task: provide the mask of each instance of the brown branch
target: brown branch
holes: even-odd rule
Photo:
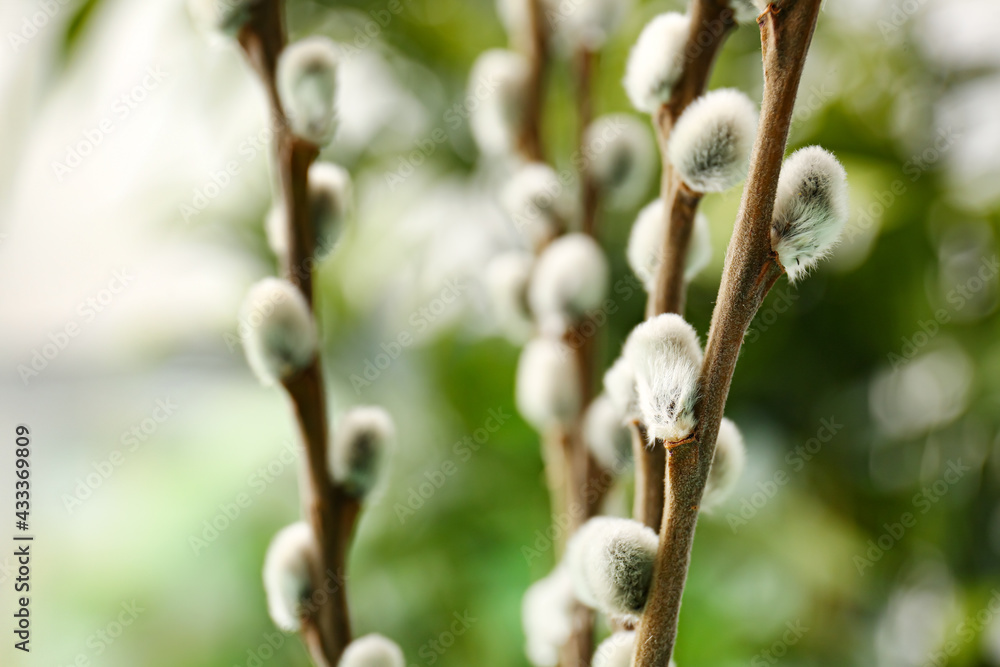
[[[693,0],[691,8],[690,29],[684,53],[685,63],[680,77],[674,87],[670,98],[659,110],[653,122],[661,155],[661,182],[660,197],[664,203],[665,230],[654,288],[647,301],[646,317],[650,318],[663,313],[683,314],[687,285],[684,276],[695,216],[701,196],[683,184],[675,174],[667,156],[667,141],[674,125],[688,105],[704,93],[717,56],[727,36],[736,27],[727,0]],[[660,491],[665,477],[666,453],[655,445],[643,447],[636,459],[636,497],[642,499],[643,514],[635,516],[656,530],[659,526],[665,499]]]
[[[548,64],[549,34],[541,0],[528,0],[530,38],[526,41],[528,49],[529,79],[523,111],[522,123],[518,139],[518,148],[527,161],[544,161],[544,153],[542,134],[542,121]]]
[[[647,432],[645,427],[640,421],[636,420],[630,424],[635,465],[635,485],[633,517],[656,531],[661,523],[664,501],[663,489],[666,470],[666,450],[663,446],[650,445],[647,440]]]
[[[593,89],[593,74],[598,64],[599,54],[581,45],[577,50],[574,58],[575,88],[577,115],[577,150],[580,157],[579,180],[581,189],[582,231],[591,236],[595,235],[597,223],[597,215],[600,203],[600,188],[591,175],[590,162],[586,159],[586,133],[594,118]]]
[[[750,168],[727,257],[701,373],[702,397],[694,409],[698,423],[690,443],[671,449],[668,456],[667,509],[660,531],[660,542],[649,599],[639,630],[635,663],[639,667],[667,667],[672,654],[701,498],[714,454],[715,442],[743,337],[767,292],[784,269],[772,257],[769,230],[775,194],[796,94],[822,0],[786,0],[770,4],[758,19],[761,33],[764,76],[764,92],[760,124],[752,154]]]
[[[302,627],[303,639],[315,663],[321,667],[336,664],[351,638],[344,575],[350,536],[359,510],[358,502],[332,483],[328,470],[328,437],[327,409],[319,355],[311,364],[283,384],[292,402],[306,456],[305,478],[302,482],[307,514],[317,542],[318,562],[313,564],[312,582],[315,593]],[[288,232],[288,255],[283,262],[291,281],[300,289],[311,308],[313,304],[312,272],[315,237],[309,209],[308,169],[319,153],[318,147],[292,135],[277,91],[276,68],[279,56],[286,43],[283,0],[262,0],[252,5],[251,16],[241,29],[238,38],[248,60],[264,85],[275,128],[275,155]]]

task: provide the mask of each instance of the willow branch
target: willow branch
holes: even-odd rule
[[[761,35],[764,76],[764,92],[759,129],[754,145],[748,177],[727,256],[701,374],[701,397],[694,410],[698,422],[690,443],[669,449],[666,493],[667,507],[660,531],[660,542],[649,599],[639,630],[635,663],[639,667],[667,667],[674,648],[683,589],[686,581],[699,507],[714,453],[719,426],[744,335],[768,290],[783,270],[770,250],[770,221],[795,98],[822,0],[786,0],[770,4],[758,19]]]
[[[544,161],[544,152],[542,138],[542,123],[549,49],[549,33],[545,24],[544,10],[541,0],[528,0],[529,19],[528,23],[530,35],[527,41],[529,68],[529,80],[524,104],[522,124],[518,138],[518,149],[528,161]]]
[[[349,540],[359,508],[358,503],[333,484],[328,471],[328,436],[327,409],[319,355],[309,366],[283,383],[292,403],[306,455],[305,478],[303,482],[307,516],[317,540],[318,562],[313,564],[312,581],[316,594],[310,602],[302,627],[303,639],[315,663],[320,666],[336,664],[351,637],[345,589],[345,566]],[[315,236],[309,212],[308,169],[319,153],[315,145],[297,138],[291,132],[277,91],[276,70],[278,58],[286,43],[283,0],[263,0],[252,5],[252,14],[239,33],[238,39],[249,62],[258,75],[265,89],[275,130],[275,159],[288,229],[289,249],[284,262],[291,282],[299,288],[312,308],[313,302],[312,274]]]
[[[664,204],[665,232],[654,288],[647,301],[646,317],[650,318],[663,313],[683,314],[687,285],[684,275],[694,221],[701,195],[686,187],[676,175],[667,157],[667,141],[674,125],[688,105],[704,93],[717,56],[726,38],[735,26],[727,0],[694,0],[691,7],[690,31],[685,49],[685,65],[669,99],[656,114],[654,124],[661,157],[661,181],[660,196]],[[643,515],[635,517],[658,530],[665,500],[661,491],[665,477],[666,454],[660,448],[643,446],[636,459],[636,497],[642,499]]]

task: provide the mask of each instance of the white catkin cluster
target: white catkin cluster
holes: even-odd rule
[[[329,461],[331,475],[335,482],[343,486],[347,492],[356,497],[365,497],[377,483],[382,462],[395,437],[396,430],[393,419],[385,409],[377,406],[359,406],[350,409],[342,416],[332,437]]]
[[[603,378],[603,386],[608,399],[623,423],[629,422],[640,418],[635,372],[627,359],[623,356],[617,359],[607,370]]]
[[[372,633],[351,641],[345,648],[337,667],[405,667],[405,660],[403,652],[395,642],[379,634]]]
[[[525,57],[512,51],[501,49],[491,49],[482,53],[472,66],[468,92],[469,99],[476,102],[470,118],[470,129],[481,151],[488,154],[501,155],[511,152],[516,143],[517,135],[521,122],[529,76],[529,67]]]
[[[522,621],[526,642],[525,652],[530,662],[537,667],[555,667],[558,663],[560,649],[566,644],[572,632],[573,626],[573,611],[575,604],[572,579],[565,567],[559,566],[546,577],[532,584],[526,591],[522,601]]]
[[[334,136],[337,119],[336,106],[338,51],[333,42],[326,37],[316,36],[298,41],[286,47],[279,57],[277,69],[277,82],[279,95],[292,131],[296,136],[320,146],[326,145]]]
[[[617,208],[626,209],[634,207],[648,189],[650,180],[654,172],[656,160],[653,140],[646,124],[629,114],[608,114],[596,120],[586,129],[583,152],[587,165],[588,175],[608,197],[609,204]]]
[[[263,385],[272,385],[293,375],[309,364],[316,354],[318,345],[316,327],[307,303],[299,290],[286,280],[275,278],[265,278],[252,286],[243,302],[240,319],[250,327],[244,343],[245,353],[250,366]]]
[[[721,192],[739,183],[746,175],[757,126],[757,111],[753,102],[742,92],[734,89],[721,89],[706,93],[687,107],[671,131],[667,151],[668,159],[689,187],[698,192]]]
[[[498,255],[489,262],[486,272],[486,283],[496,322],[510,341],[521,344],[530,336],[534,326],[527,299],[528,288],[534,263],[534,257],[529,253],[522,251],[510,251]]]
[[[674,12],[657,15],[644,27],[629,55],[623,82],[625,90],[634,107],[639,111],[652,114],[670,97],[673,87],[680,75],[684,62],[684,54],[691,22],[687,16]]]
[[[606,469],[620,474],[632,463],[631,434],[623,422],[621,415],[607,394],[602,393],[591,402],[586,411],[583,423],[583,439],[589,450],[600,465]]]
[[[189,0],[188,5],[190,14],[199,28],[210,31],[217,31],[227,35],[235,35],[249,18],[252,8],[260,0]]]
[[[353,186],[351,177],[348,171],[339,165],[327,162],[317,162],[310,166],[308,173],[308,188],[311,225],[315,233],[315,256],[321,259],[333,249],[342,234],[351,210],[353,195]],[[283,202],[276,202],[269,211],[265,224],[265,230],[269,246],[277,257],[286,257],[288,252],[288,230]]]
[[[638,325],[629,336],[625,344],[623,353],[635,372],[639,408],[650,439],[661,439],[667,442],[678,442],[689,436],[696,424],[694,411],[698,390],[698,381],[702,360],[702,352],[696,332],[681,316],[674,314],[661,314]]]
[[[609,268],[603,251],[593,238],[583,233],[571,233],[560,237],[547,246],[536,263],[529,288],[529,303],[543,331],[554,334],[560,334],[590,311],[599,308],[605,296],[609,277]]]
[[[533,248],[539,248],[555,236],[567,221],[570,215],[570,205],[566,189],[555,170],[545,163],[528,163],[517,170],[503,188],[501,195],[501,203],[520,235],[524,237]]]
[[[560,340],[542,337],[528,342],[523,349],[519,358],[516,376],[516,404],[521,415],[540,432],[555,424],[569,422],[579,413],[581,401],[579,390],[579,373],[573,351]]]
[[[653,291],[663,252],[666,223],[663,199],[656,199],[640,211],[630,233],[627,249],[627,258],[630,267],[643,284],[648,293]],[[704,214],[698,213],[695,218],[690,244],[685,264],[684,279],[690,281],[709,263],[712,251],[708,221]]]
[[[786,159],[782,167],[778,183],[771,228],[771,245],[792,282],[802,277],[831,250],[838,240],[848,217],[848,193],[845,169],[829,151],[817,146],[810,146],[798,150]]]
[[[269,613],[276,626],[287,632],[299,631],[301,623],[301,604],[311,593],[312,589],[310,572],[313,561],[317,557],[315,541],[311,527],[305,522],[297,522],[284,528],[275,535],[266,553],[263,571],[263,579]]]
[[[602,516],[589,519],[570,539],[566,548],[566,563],[572,578],[577,598],[583,603],[598,609],[614,617],[636,620],[644,609],[650,588],[658,542],[657,534],[642,523],[635,520]]]
[[[575,0],[571,3],[559,3],[547,13],[550,23],[570,44],[583,47],[590,51],[599,51],[617,30],[633,6],[631,0]]]
[[[702,499],[701,508],[708,511],[715,509],[727,499],[737,484],[745,466],[746,458],[746,452],[743,437],[735,423],[727,418],[723,418],[720,425],[713,462]]]

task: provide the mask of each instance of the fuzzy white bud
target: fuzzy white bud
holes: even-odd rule
[[[491,154],[505,154],[513,151],[520,126],[529,76],[529,66],[524,56],[509,50],[491,49],[481,54],[474,63],[470,75],[468,95],[477,102],[470,117],[470,129],[481,151]]]
[[[613,363],[605,373],[603,380],[605,392],[619,419],[624,423],[640,418],[635,373],[628,360],[623,355]]]
[[[696,332],[681,316],[674,314],[661,314],[638,325],[627,338],[623,353],[635,371],[639,408],[650,439],[656,438],[669,442],[677,442],[687,437],[695,428],[694,406],[698,395],[698,381],[702,360],[702,352]]]
[[[628,0],[574,0],[574,3],[560,3],[549,12],[550,21],[558,31],[564,35],[570,43],[583,47],[591,51],[599,51],[618,28],[631,9],[632,2]]]
[[[333,479],[355,497],[363,497],[369,493],[378,480],[381,464],[395,437],[394,421],[387,411],[377,406],[359,406],[350,409],[341,418],[332,437],[329,460],[330,470]]]
[[[595,517],[583,525],[570,539],[567,545],[566,559],[578,599],[614,617],[634,619],[641,615],[648,596],[659,538],[652,529],[635,520],[609,517]]]
[[[531,585],[525,593],[522,602],[522,623],[526,641],[526,654],[530,662],[537,667],[555,667],[558,663],[560,649],[565,645],[572,632],[575,601],[572,579],[565,567],[560,566],[547,576]]]
[[[227,35],[235,35],[249,18],[253,7],[260,0],[189,0],[188,5],[189,11],[196,24],[204,30],[217,31]]]
[[[527,292],[535,259],[531,254],[521,251],[510,251],[497,256],[489,262],[486,272],[486,282],[496,320],[504,333],[512,342],[523,343],[533,330],[533,320],[527,303]]]
[[[249,329],[244,342],[245,353],[250,367],[264,385],[272,385],[293,375],[309,364],[315,356],[318,344],[316,327],[308,305],[298,288],[283,279],[265,278],[252,286],[243,302],[240,319],[248,325]]]
[[[671,131],[667,151],[668,158],[686,184],[697,192],[721,192],[739,183],[746,175],[757,126],[757,111],[753,102],[743,93],[734,89],[722,89],[709,92],[697,99],[687,107]]]
[[[593,238],[583,233],[570,233],[559,238],[547,246],[537,261],[529,288],[529,303],[543,330],[550,333],[559,334],[591,311],[599,308],[605,296],[609,277],[609,268],[603,251]]]
[[[305,522],[297,522],[284,528],[275,535],[268,548],[264,561],[263,578],[269,613],[276,626],[287,632],[297,631],[301,624],[301,603],[312,593],[311,568],[317,553],[314,536],[311,527]]]
[[[583,423],[583,439],[592,455],[605,469],[620,473],[632,462],[631,434],[623,422],[621,415],[607,394],[602,393],[591,402],[586,411]]]
[[[353,195],[353,184],[349,172],[342,166],[327,162],[317,162],[309,167],[308,178],[309,204],[312,224],[315,232],[316,254],[320,256],[327,254],[339,240],[351,210]]]
[[[518,231],[529,243],[533,248],[539,248],[552,239],[566,223],[570,214],[570,205],[566,190],[554,169],[545,163],[529,163],[519,168],[505,185],[501,194],[501,203]]]
[[[630,233],[626,254],[630,267],[643,284],[648,293],[654,290],[663,252],[666,223],[663,199],[656,199],[640,211]],[[703,214],[697,213],[695,219],[689,248],[685,264],[684,279],[690,281],[707,265],[711,258],[712,251],[708,221]]]
[[[279,57],[277,69],[277,82],[279,94],[292,132],[297,136],[320,146],[326,145],[334,136],[337,118],[336,105],[338,50],[332,41],[325,37],[315,36],[298,41],[286,47]]]
[[[523,349],[518,362],[516,378],[516,403],[519,411],[524,418],[540,431],[554,424],[567,423],[577,415],[580,409],[579,372],[573,351],[559,339],[537,338],[529,342]]]
[[[778,183],[771,228],[771,245],[792,282],[805,275],[815,264],[828,254],[838,240],[848,218],[848,193],[845,169],[832,154],[819,146],[810,146],[798,150],[786,159],[782,167]]]
[[[588,172],[590,177],[608,196],[610,204],[618,208],[632,208],[646,192],[655,167],[656,157],[654,141],[646,124],[629,114],[609,114],[597,119],[587,128],[584,140],[584,156],[588,161]]]
[[[379,634],[372,633],[351,641],[345,648],[337,667],[405,667],[405,660],[403,652],[395,642]]]
[[[687,16],[674,12],[657,15],[644,27],[630,53],[628,58],[623,84],[630,101],[637,110],[652,114],[669,99],[673,87],[680,75],[684,62],[684,54],[691,22]]]
[[[288,232],[284,207],[281,202],[275,202],[270,209],[265,219],[265,232],[268,244],[275,256],[279,258],[286,258],[288,251]]]
[[[744,440],[737,426],[729,419],[723,418],[720,425],[713,462],[705,489],[701,505],[702,509],[710,511],[723,503],[732,492],[739,480],[745,466],[746,454]]]

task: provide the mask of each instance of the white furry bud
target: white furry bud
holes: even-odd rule
[[[345,648],[337,667],[405,667],[405,661],[403,652],[395,642],[379,634],[372,633],[351,641]]]
[[[666,223],[663,199],[656,199],[641,210],[631,230],[627,248],[627,258],[630,267],[643,284],[648,293],[654,290],[663,252]],[[707,217],[697,212],[685,266],[684,279],[689,281],[707,265],[711,257],[711,244]]]
[[[287,257],[288,249],[288,232],[284,207],[281,202],[275,202],[270,209],[265,220],[265,232],[268,244],[275,256],[279,258],[283,258]]]
[[[227,35],[235,35],[249,18],[252,8],[260,0],[189,0],[188,5],[189,11],[196,24],[202,29],[220,32]]]
[[[584,603],[599,609],[612,616],[634,619],[641,615],[648,596],[659,538],[651,528],[636,520],[607,517],[595,517],[587,522],[572,536],[567,545],[566,558],[577,596]]]
[[[555,171],[549,165],[542,163],[529,163],[517,170],[504,187],[501,196],[501,203],[513,222],[519,233],[535,248],[541,247],[557,234],[569,217],[570,207],[566,190]]]
[[[593,400],[586,410],[583,423],[583,439],[592,455],[605,469],[620,473],[632,462],[631,435],[615,405],[606,394],[601,394]]]
[[[535,259],[531,254],[521,251],[510,251],[502,254],[491,260],[487,267],[486,280],[495,317],[499,325],[511,341],[522,343],[533,330],[533,320],[527,303],[527,292]]]
[[[669,442],[677,442],[687,437],[695,428],[694,408],[698,393],[698,381],[702,360],[702,352],[696,332],[681,316],[674,314],[661,314],[638,325],[628,337],[623,352],[635,372],[640,411],[649,436]]]
[[[652,114],[669,99],[674,85],[679,77],[684,63],[684,54],[691,22],[687,16],[674,12],[657,15],[644,27],[629,55],[623,82],[628,97],[637,110]]]
[[[810,146],[798,150],[786,159],[782,167],[778,183],[771,228],[771,245],[792,282],[801,277],[830,251],[839,238],[848,217],[848,195],[845,169],[831,153],[818,146]]]
[[[516,404],[523,417],[540,431],[554,424],[570,422],[580,411],[579,372],[573,351],[561,341],[548,338],[536,338],[525,345],[518,362],[516,381]]]
[[[334,137],[337,117],[335,101],[337,86],[338,51],[333,42],[325,37],[315,36],[298,41],[286,47],[279,57],[277,69],[277,82],[279,94],[292,132],[297,136],[323,147]]]
[[[628,0],[574,0],[574,3],[560,3],[549,12],[550,20],[561,33],[567,37],[571,43],[582,46],[591,51],[599,51],[618,28],[631,9],[632,3]]]
[[[547,576],[531,585],[525,593],[522,602],[522,623],[526,641],[526,654],[530,662],[537,667],[554,667],[558,664],[559,652],[571,635],[573,627],[573,611],[575,604],[572,581],[565,567],[560,566]]]
[[[265,278],[252,286],[243,302],[240,318],[249,328],[244,345],[248,362],[251,368],[264,385],[271,385],[290,377],[308,365],[315,356],[318,346],[316,327],[307,303],[299,290],[285,279]]]
[[[503,154],[513,151],[523,115],[524,102],[529,76],[529,66],[523,55],[508,50],[492,49],[481,54],[474,63],[471,71],[468,94],[470,99],[474,98],[477,104],[473,109],[470,119],[470,129],[481,151],[492,154]]]
[[[604,253],[594,239],[584,233],[571,233],[558,238],[547,247],[538,259],[529,288],[529,302],[543,330],[552,333],[560,333],[591,311],[599,308],[605,296],[609,277],[609,268]]]
[[[713,462],[705,489],[701,505],[702,509],[710,511],[723,503],[734,489],[745,467],[746,453],[743,437],[736,425],[729,419],[723,418],[720,425]]]
[[[640,418],[635,373],[628,360],[623,356],[617,359],[604,374],[603,383],[605,391],[620,420],[624,423]]]
[[[332,438],[329,460],[330,471],[333,479],[355,497],[363,497],[368,494],[377,482],[382,460],[395,437],[394,421],[387,411],[377,406],[360,406],[349,409],[341,418]]]
[[[609,196],[609,203],[619,208],[632,208],[646,192],[655,166],[656,156],[654,141],[646,124],[629,114],[609,114],[597,119],[587,128],[584,140],[584,156],[588,161],[589,176]]]
[[[685,109],[670,134],[667,152],[669,160],[688,186],[698,192],[721,192],[739,183],[746,175],[757,126],[757,110],[752,101],[743,93],[734,89],[722,89],[709,92],[697,99]]]
[[[301,603],[308,598],[312,590],[310,568],[317,555],[315,541],[311,527],[305,522],[297,522],[284,528],[275,535],[270,544],[266,553],[263,571],[263,579],[269,614],[276,626],[287,632],[297,631],[301,624]]]
[[[331,251],[341,235],[351,209],[353,194],[353,184],[349,172],[341,166],[327,162],[317,162],[309,167],[308,176],[309,204],[312,223],[315,233],[316,255],[321,256]]]

